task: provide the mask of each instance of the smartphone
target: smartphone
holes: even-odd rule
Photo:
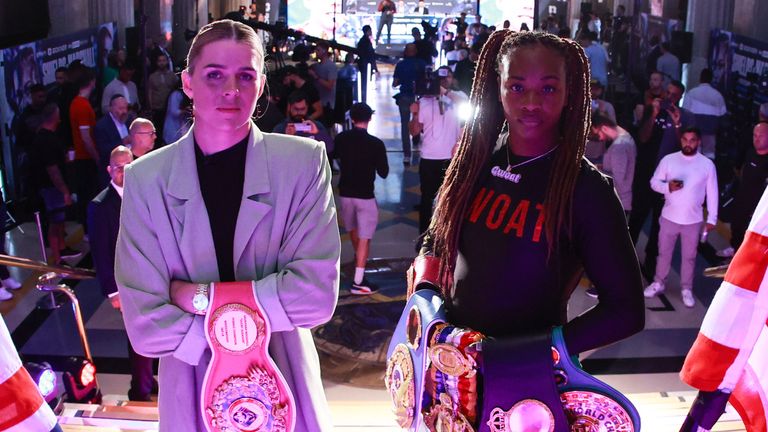
[[[307,123],[293,123],[294,126],[296,131],[299,132],[310,133],[312,129],[311,125]]]

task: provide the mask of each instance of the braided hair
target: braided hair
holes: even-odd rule
[[[515,48],[539,44],[560,54],[565,62],[567,98],[560,120],[560,145],[554,153],[554,160],[547,186],[544,203],[545,213],[544,231],[548,241],[549,257],[557,247],[558,234],[564,227],[569,236],[572,221],[571,206],[572,197],[584,152],[590,125],[590,79],[589,64],[582,48],[576,42],[539,31],[518,33],[507,30],[500,30],[493,33],[482,49],[476,70],[470,98],[475,113],[468,122],[460,139],[457,152],[448,169],[439,194],[439,200],[430,229],[433,251],[441,262],[440,278],[444,296],[449,299],[457,253],[460,230],[482,170],[488,162],[505,122],[504,110],[499,100],[499,77],[502,61]]]

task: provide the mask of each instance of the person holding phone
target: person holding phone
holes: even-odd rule
[[[698,152],[701,141],[701,132],[694,126],[681,131],[681,150],[664,157],[659,164],[650,182],[652,189],[664,196],[664,204],[659,221],[660,228],[658,243],[659,254],[653,282],[644,290],[645,298],[652,298],[664,292],[666,287],[665,282],[670,269],[672,256],[678,236],[681,242],[681,262],[680,281],[682,301],[686,307],[691,308],[696,304],[692,293],[693,275],[699,237],[706,239],[704,234],[714,229],[717,220],[718,206],[718,191],[716,170],[713,162]],[[706,222],[702,228],[704,218],[702,207],[706,198],[707,213]]]
[[[663,204],[661,197],[651,189],[649,182],[661,159],[666,155],[677,152],[680,148],[681,131],[695,124],[695,117],[691,112],[678,106],[686,88],[680,81],[673,81],[667,87],[662,96],[651,99],[645,106],[638,134],[638,149],[633,186],[633,200],[629,223],[629,229],[632,239],[636,243],[647,218],[651,216],[651,229],[648,235],[643,266],[646,278],[651,279],[656,269],[656,263],[659,227],[658,222]]]
[[[329,133],[321,122],[308,118],[308,113],[309,107],[307,95],[300,91],[295,91],[289,95],[287,102],[288,104],[288,118],[274,127],[273,132],[310,138],[325,144],[327,154],[331,154],[334,149],[334,142]]]

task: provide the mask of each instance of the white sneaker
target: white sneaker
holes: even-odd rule
[[[4,301],[9,300],[14,296],[11,293],[4,288],[0,287],[0,301]]]
[[[652,298],[663,292],[664,292],[665,288],[664,284],[659,282],[654,282],[644,289],[644,296],[647,298]]]
[[[716,252],[717,257],[728,258],[733,257],[735,253],[735,251],[733,247],[728,247],[723,249]]]
[[[17,281],[11,277],[2,280],[2,286],[7,289],[14,290],[21,288],[22,284]]]
[[[681,293],[682,299],[684,305],[689,308],[693,308],[695,304],[695,300],[692,293],[692,290],[688,289],[684,289]]]

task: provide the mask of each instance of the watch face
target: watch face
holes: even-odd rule
[[[193,298],[193,304],[194,308],[198,311],[203,311],[207,309],[208,305],[208,298],[206,295],[202,294],[196,294]]]

